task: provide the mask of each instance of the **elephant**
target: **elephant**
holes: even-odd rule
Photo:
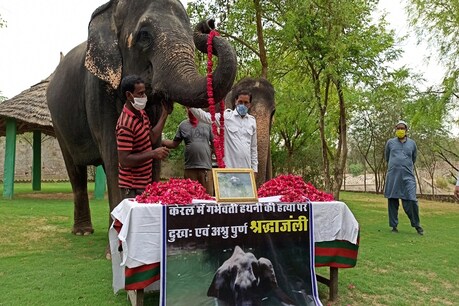
[[[275,111],[275,100],[274,96],[275,92],[271,83],[264,78],[243,78],[236,84],[233,87],[227,95],[225,99],[225,107],[233,109],[234,107],[235,95],[240,89],[245,89],[252,93],[252,106],[249,113],[256,118],[257,128],[258,171],[256,178],[256,183],[258,187],[268,180],[272,178],[272,166],[270,146],[270,136],[271,128]]]
[[[89,23],[87,40],[74,48],[66,55],[56,69],[54,76],[47,89],[47,101],[57,139],[60,145],[73,191],[74,199],[74,222],[72,232],[78,235],[88,235],[94,232],[91,217],[87,189],[87,165],[103,165],[107,178],[110,212],[122,199],[118,186],[118,162],[115,127],[124,102],[119,84],[124,76],[135,74],[143,78],[147,91],[148,102],[145,109],[152,124],[155,125],[165,104],[170,113],[174,102],[191,107],[207,107],[207,78],[199,74],[194,60],[195,48],[206,53],[208,33],[214,28],[214,20],[201,21],[193,30],[184,7],[179,0],[112,0],[94,10]],[[223,38],[215,37],[213,41],[213,53],[220,58],[213,74],[213,90],[215,99],[220,100],[226,96],[234,82],[237,68],[236,54],[233,47]],[[154,174],[155,180],[159,180],[159,167],[156,162]],[[160,145],[160,141],[152,147]]]
[[[270,260],[264,257],[256,258],[252,252],[244,252],[239,246],[235,246],[232,256],[221,265],[216,272],[207,293],[208,296],[217,298],[217,304],[221,306],[235,305],[236,306],[255,306],[262,305],[262,301],[266,299],[271,295],[277,300],[281,301],[283,305],[295,305],[293,301],[278,285],[275,272],[272,264]]]

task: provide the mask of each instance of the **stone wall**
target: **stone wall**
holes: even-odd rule
[[[64,162],[57,139],[46,135],[42,134],[42,138],[41,171],[42,181],[68,181],[68,177]],[[32,145],[32,133],[25,133],[25,134],[17,136],[16,145],[15,168],[15,181],[31,181],[32,177],[32,156],[33,152]],[[3,181],[4,169],[5,141],[7,139],[4,137],[0,137],[0,180]]]
[[[67,181],[69,180],[60,148],[57,139],[46,135],[42,135],[41,173],[42,181]],[[31,181],[32,177],[32,133],[26,133],[17,137],[16,145],[15,176],[15,181]],[[162,163],[161,178],[166,180],[172,177],[183,177],[183,158],[179,160],[167,160]],[[0,137],[0,181],[3,182],[4,169],[5,137]],[[88,180],[94,180],[95,167],[88,167]]]

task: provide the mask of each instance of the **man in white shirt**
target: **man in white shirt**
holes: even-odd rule
[[[257,136],[255,117],[247,113],[251,107],[252,97],[251,93],[245,90],[241,90],[236,94],[235,103],[235,110],[226,109],[224,113],[224,128],[225,132],[224,139],[224,161],[227,168],[252,168],[256,174],[258,171]],[[195,107],[189,109],[198,120],[204,123],[211,124],[211,114]],[[217,124],[219,125],[220,113],[215,114]]]

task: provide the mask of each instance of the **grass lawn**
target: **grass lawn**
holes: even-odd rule
[[[73,204],[69,183],[43,184],[41,192],[32,192],[29,184],[15,184],[15,198],[11,200],[0,199],[0,221],[2,232],[0,236],[0,305],[129,305],[124,291],[114,295],[111,285],[111,263],[104,258],[104,251],[108,241],[108,200],[91,200],[91,208],[95,233],[91,236],[75,236],[70,233],[73,220]],[[353,212],[361,227],[360,247],[357,267],[350,269],[341,269],[339,273],[339,299],[333,302],[327,302],[328,290],[325,285],[318,284],[323,305],[459,305],[459,237],[458,233],[459,215],[459,204],[420,200],[421,222],[426,234],[420,237],[411,226],[401,207],[399,214],[399,234],[392,234],[388,225],[386,202],[382,195],[354,193],[342,193],[342,199]],[[328,268],[317,268],[320,274],[327,275]]]

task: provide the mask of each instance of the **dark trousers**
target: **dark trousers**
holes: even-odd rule
[[[195,169],[185,169],[184,172],[184,178],[188,178],[192,180],[198,181],[206,190],[209,195],[214,195],[214,191],[213,180],[212,171],[213,170],[209,169],[193,168]]]
[[[401,199],[403,208],[411,223],[411,226],[416,228],[420,226],[419,211],[418,201],[408,200]],[[389,198],[388,201],[388,207],[389,223],[390,227],[397,227],[398,223],[398,219],[399,199]]]
[[[130,198],[134,198],[138,195],[141,195],[144,191],[146,189],[138,189],[124,188],[120,188],[121,194],[123,199]]]

